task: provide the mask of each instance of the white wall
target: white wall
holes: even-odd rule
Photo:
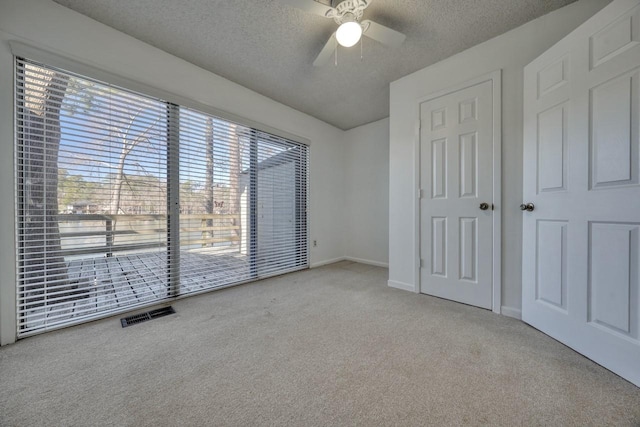
[[[48,0],[2,0],[0,4],[0,200],[4,200],[0,205],[0,345],[13,341],[15,333],[15,297],[13,153],[13,59],[8,42],[14,40],[33,45],[137,82],[196,101],[202,104],[306,138],[311,141],[310,190],[310,238],[318,240],[318,246],[311,248],[311,261],[313,265],[344,257],[344,161],[343,144],[344,132],[323,122],[274,101],[157,49]]]
[[[502,305],[503,313],[518,316],[521,305],[521,274],[522,214],[518,207],[522,200],[522,130],[523,67],[607,4],[609,0],[580,0],[502,35],[396,81],[391,84],[390,126],[390,216],[389,284],[408,289],[416,289],[417,281],[415,274],[418,255],[415,248],[418,235],[415,228],[416,178],[414,155],[416,140],[416,119],[418,100],[430,94],[502,68],[502,168],[502,202],[497,202],[497,208],[502,210]]]
[[[345,134],[345,203],[346,213],[345,253],[347,259],[382,266],[388,266],[388,245],[389,161],[389,119],[384,119],[349,130]]]

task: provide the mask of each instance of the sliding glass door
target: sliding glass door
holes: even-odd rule
[[[307,171],[307,148],[278,137],[192,110],[180,108],[180,265],[180,294],[190,293],[295,270],[307,265],[306,191]]]
[[[18,290],[18,336],[22,336],[123,311],[180,295],[199,292],[307,267],[307,188],[308,148],[304,145],[204,113],[30,61],[16,59],[16,198]]]
[[[70,319],[87,318],[106,311],[148,303],[166,295],[166,274],[152,273],[165,270],[167,245],[166,202],[166,107],[165,103],[25,61],[18,60],[17,67],[16,102],[17,134],[16,144],[18,283],[18,322],[21,333],[64,323]]]
[[[247,238],[250,234],[249,201],[245,196],[250,182],[246,179],[250,164],[249,158],[251,150],[250,129],[192,110],[180,108],[180,257],[181,263],[180,292],[186,294],[252,279]]]

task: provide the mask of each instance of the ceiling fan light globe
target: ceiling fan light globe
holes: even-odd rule
[[[341,24],[336,33],[336,39],[340,45],[346,47],[350,47],[356,44],[360,39],[362,35],[362,26],[356,21],[345,22],[346,23]]]

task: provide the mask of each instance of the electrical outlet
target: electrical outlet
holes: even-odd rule
[[[317,247],[317,240],[314,240],[313,243],[313,247]]]

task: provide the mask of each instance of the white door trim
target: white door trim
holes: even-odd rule
[[[493,313],[500,314],[501,310],[501,183],[501,117],[502,113],[501,106],[501,70],[495,71],[437,92],[432,93],[425,97],[416,99],[414,106],[415,110],[414,149],[414,200],[415,236],[421,236],[420,192],[420,105],[425,102],[488,81],[492,81],[493,135],[493,227],[492,308]],[[414,238],[416,258],[414,274],[416,286],[415,293],[421,293],[420,266],[421,253],[420,238]]]

